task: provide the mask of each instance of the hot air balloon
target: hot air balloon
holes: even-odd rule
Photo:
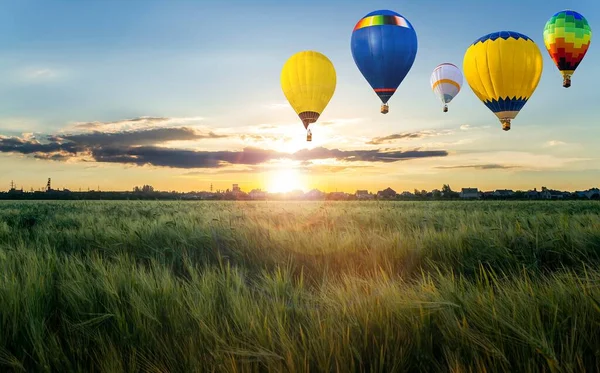
[[[315,51],[303,51],[295,54],[288,59],[284,65],[282,70],[280,79],[283,92],[292,107],[301,120],[307,130],[307,141],[312,141],[312,133],[308,127],[310,123],[315,123],[326,107],[333,96],[336,86],[336,71],[331,61],[324,55]]]
[[[567,88],[571,86],[571,77],[585,56],[591,42],[592,31],[586,19],[580,13],[570,10],[564,10],[553,15],[546,23],[543,34],[545,46],[554,62],[563,76],[563,87]]]
[[[453,98],[457,96],[463,84],[463,76],[459,68],[453,64],[449,63],[442,63],[434,69],[430,78],[430,82],[432,90],[444,104],[443,112],[447,112],[448,108],[447,104],[451,102]]]
[[[351,42],[351,49],[354,61],[361,73],[382,101],[381,113],[386,114],[389,110],[388,102],[410,70],[414,62],[418,48],[416,32],[409,21],[398,13],[388,10],[379,10],[370,13],[363,17],[356,25],[352,33]]]
[[[535,91],[540,80],[543,68],[543,61],[540,49],[532,39],[520,33],[512,31],[501,31],[488,34],[478,39],[470,45],[464,56],[463,67],[466,80],[476,95],[500,120],[503,130],[508,131],[511,127],[511,120],[515,118]]]

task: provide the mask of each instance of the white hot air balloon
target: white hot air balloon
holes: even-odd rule
[[[453,64],[449,63],[442,63],[433,70],[430,80],[432,90],[444,104],[443,112],[447,112],[448,108],[447,104],[451,102],[454,97],[459,93],[463,83],[463,76],[459,68]]]

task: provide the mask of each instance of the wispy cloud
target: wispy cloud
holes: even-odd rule
[[[477,165],[467,165],[445,166],[437,166],[434,168],[439,169],[475,169],[479,170],[502,169],[512,169],[521,168],[521,166],[510,165],[494,164],[481,164]]]
[[[134,118],[114,121],[100,122],[101,121],[87,122],[75,122],[61,132],[70,131],[91,131],[114,132],[129,130],[135,130],[159,127],[180,126],[185,125],[190,126],[199,123],[204,119],[201,117],[157,117],[144,116]]]
[[[322,121],[318,123],[322,126],[342,126],[350,124],[355,124],[360,123],[366,121],[366,119],[364,118],[338,118],[330,120],[326,121]]]
[[[566,169],[573,170],[579,167],[576,163],[593,160],[588,158],[580,158],[559,156],[555,156],[551,154],[540,154],[528,152],[510,151],[500,151],[496,152],[482,151],[477,152],[458,152],[450,159],[448,159],[433,168],[438,169],[454,170],[459,169],[490,170],[502,170],[531,171],[554,170]]]
[[[366,165],[344,165],[322,164],[314,164],[310,162],[306,164],[302,164],[301,168],[308,170],[312,173],[319,173],[324,174],[339,173],[343,172],[350,171],[362,170],[367,168],[371,168],[374,166]]]
[[[566,145],[566,143],[562,141],[556,140],[549,140],[545,145],[549,147],[555,147],[557,146]]]
[[[238,136],[243,140],[250,140],[254,142],[260,142],[279,141],[288,142],[292,140],[291,137],[287,136],[278,135],[260,134],[242,134]]]
[[[38,82],[51,80],[57,78],[60,74],[58,70],[49,68],[41,67],[43,68],[25,68],[21,70],[19,75],[26,81],[31,82]]]
[[[423,131],[401,133],[393,134],[387,136],[381,137],[376,137],[366,143],[373,145],[378,145],[387,143],[391,143],[397,140],[410,139],[419,139],[429,137],[440,136],[445,135],[449,135],[454,132],[450,130],[421,130]]]
[[[267,108],[275,110],[286,108],[291,108],[289,103],[284,101],[282,101],[280,102],[270,103],[265,105]]]

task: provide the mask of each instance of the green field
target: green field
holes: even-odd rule
[[[0,202],[0,371],[125,372],[269,371],[274,372],[404,372],[592,372],[600,369],[600,202],[107,202]]]

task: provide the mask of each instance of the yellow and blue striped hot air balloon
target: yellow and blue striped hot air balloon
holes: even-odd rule
[[[282,90],[285,96],[307,130],[307,141],[312,141],[312,135],[308,127],[311,123],[315,123],[326,107],[334,94],[336,86],[336,72],[333,64],[326,56],[319,52],[315,51],[303,51],[295,54],[288,59],[284,65],[280,77]]]
[[[463,66],[465,79],[478,98],[497,116],[501,123],[503,130],[508,131],[511,127],[511,120],[515,118],[535,91],[540,80],[543,68],[543,61],[541,51],[533,40],[525,35],[512,31],[501,31],[488,34],[473,42],[466,52],[464,57]]]

